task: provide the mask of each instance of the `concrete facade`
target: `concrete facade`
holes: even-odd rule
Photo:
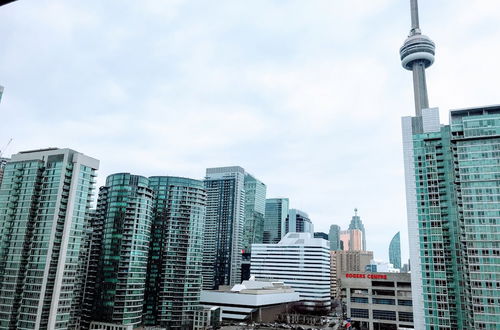
[[[351,318],[353,326],[361,330],[377,330],[382,329],[386,330],[409,329],[413,329],[413,317],[411,291],[411,278],[410,274],[404,273],[376,273],[354,272],[341,272],[339,282],[341,289],[341,297],[346,309],[347,317]]]

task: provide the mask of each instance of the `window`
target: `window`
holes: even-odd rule
[[[354,318],[364,318],[368,319],[369,317],[369,313],[367,309],[363,309],[351,308],[351,317]]]
[[[399,321],[406,322],[413,322],[413,313],[411,312],[398,312],[399,317]]]
[[[396,320],[396,312],[394,311],[377,310],[373,310],[373,319],[384,320]]]

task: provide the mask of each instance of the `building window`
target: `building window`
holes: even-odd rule
[[[398,301],[398,305],[405,306],[412,306],[412,300],[403,300],[399,299]]]
[[[351,302],[358,303],[368,303],[368,298],[362,297],[351,297]]]
[[[368,319],[369,317],[369,313],[367,309],[361,309],[351,308],[351,317],[354,318],[363,318]]]
[[[396,320],[396,313],[395,311],[377,310],[373,310],[373,319],[382,320]]]
[[[373,304],[378,304],[391,305],[395,305],[395,301],[394,299],[378,298],[372,298]]]
[[[413,322],[413,313],[411,312],[398,312],[399,317],[399,321],[406,322]]]

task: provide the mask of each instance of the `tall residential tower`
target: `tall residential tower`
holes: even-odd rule
[[[400,232],[396,233],[398,234],[395,234],[390,243],[389,248],[389,261],[393,266],[394,268],[399,269],[401,268],[401,258],[400,237]]]
[[[289,198],[272,198],[270,199],[266,199],[265,213],[264,228],[263,239],[263,243],[267,244],[274,243],[278,243],[285,234],[286,232],[286,219],[288,215],[289,207]]]
[[[96,173],[99,165],[99,161],[70,149],[53,148],[21,152],[12,156],[12,160],[6,164],[4,178],[0,188],[0,329],[74,329],[79,316],[76,312],[79,308],[83,264],[81,257],[84,233],[89,213]]]

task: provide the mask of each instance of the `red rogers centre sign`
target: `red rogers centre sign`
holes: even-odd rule
[[[346,273],[346,278],[359,278],[378,279],[387,279],[387,275],[383,274],[360,274]]]

